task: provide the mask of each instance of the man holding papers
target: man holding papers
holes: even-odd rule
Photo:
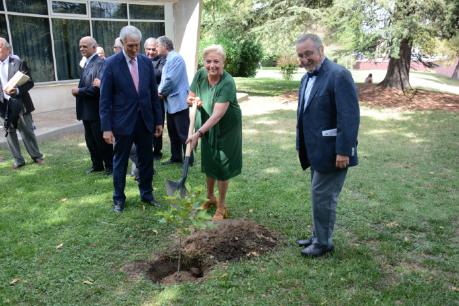
[[[34,162],[38,164],[44,164],[43,156],[40,152],[34,131],[33,122],[31,112],[35,109],[28,91],[35,85],[30,75],[30,71],[25,63],[16,57],[10,56],[11,50],[11,46],[4,38],[0,37],[0,83],[2,90],[0,96],[0,114],[6,120],[7,136],[7,141],[9,149],[14,158],[13,169],[17,169],[25,165],[25,160],[21,153],[17,133],[19,131],[23,140],[26,149]],[[11,86],[7,86],[9,81],[14,77],[15,76],[16,82],[9,82]],[[30,78],[28,79],[19,74],[15,75],[19,71]]]

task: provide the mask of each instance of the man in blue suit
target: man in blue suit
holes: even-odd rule
[[[186,101],[189,89],[189,85],[187,75],[185,62],[182,56],[174,51],[173,43],[167,36],[162,36],[157,39],[158,55],[166,57],[166,63],[163,67],[161,81],[158,87],[159,96],[164,100],[165,109],[167,114],[167,127],[171,145],[171,157],[169,161],[163,162],[163,164],[178,163],[182,163],[186,147],[185,142],[188,137],[189,119],[189,110]],[[192,164],[192,157],[189,162]]]
[[[298,240],[297,242],[302,248],[301,255],[308,257],[315,257],[324,255],[334,250],[332,237],[336,216],[337,201],[346,177],[348,167],[357,165],[357,139],[359,124],[359,107],[356,87],[349,71],[327,59],[324,55],[324,48],[321,40],[316,34],[304,34],[296,41],[296,50],[301,66],[307,70],[301,81],[297,114],[297,130],[296,145],[301,165],[303,169],[311,168],[311,186],[313,225],[312,238]]]
[[[125,205],[125,196],[124,192],[129,153],[134,142],[137,148],[139,175],[139,188],[142,201],[154,206],[159,206],[153,194],[152,184],[153,170],[153,162],[152,143],[153,135],[161,135],[163,119],[162,119],[153,65],[150,59],[143,55],[139,54],[141,37],[141,33],[135,26],[124,26],[120,33],[120,38],[123,45],[123,51],[108,58],[105,62],[101,85],[100,114],[103,137],[107,143],[114,143],[113,175],[114,187],[113,199],[115,212],[123,212]]]

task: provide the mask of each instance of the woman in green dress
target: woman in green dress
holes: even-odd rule
[[[217,207],[213,220],[221,220],[228,217],[228,211],[225,200],[229,184],[229,179],[240,174],[242,167],[242,124],[241,111],[237,101],[236,88],[233,78],[224,70],[225,52],[221,45],[213,45],[206,48],[203,53],[204,67],[197,72],[192,82],[187,102],[190,106],[195,102],[198,108],[196,119],[196,133],[189,136],[187,143],[190,142],[193,149],[201,137],[201,158],[202,172],[206,173],[207,187],[207,200],[203,206],[206,210],[212,206]],[[214,190],[215,182],[217,182],[219,197],[215,196]]]

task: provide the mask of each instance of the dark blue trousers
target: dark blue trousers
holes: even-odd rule
[[[149,201],[153,199],[152,179],[153,177],[153,157],[152,146],[153,132],[148,131],[142,118],[139,112],[136,122],[136,125],[134,131],[131,135],[114,135],[115,139],[113,165],[113,179],[114,187],[113,200],[125,202],[126,197],[124,192],[126,181],[126,175],[129,155],[133,142],[136,146],[137,154],[138,158],[137,167],[139,171],[139,188],[141,199]]]

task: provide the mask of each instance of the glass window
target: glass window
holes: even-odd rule
[[[129,5],[129,10],[130,18],[133,19],[138,19],[153,20],[151,19],[160,20],[164,20],[164,6],[142,5],[131,5],[133,4]]]
[[[123,19],[127,19],[127,4],[122,4],[106,2],[96,1],[91,1],[91,16],[94,18],[106,18]]]
[[[55,53],[57,72],[57,80],[79,79],[79,63],[81,59],[81,55],[79,49],[79,41],[82,37],[90,35],[90,28],[89,21],[69,19],[53,19],[53,34]]]
[[[74,3],[59,1],[53,1],[52,4],[52,9],[54,13],[74,14],[85,15],[86,15],[86,4],[84,3]]]
[[[2,37],[9,41],[7,27],[5,15],[1,14],[0,17],[0,37]]]
[[[10,15],[9,18],[14,53],[27,62],[31,70],[32,76],[35,82],[55,81],[50,31],[49,20],[48,18],[42,18]]]
[[[93,35],[96,40],[100,46],[104,48],[107,57],[113,54],[113,45],[115,40],[119,35],[121,28],[127,25],[127,22],[109,21],[92,21],[93,31]]]
[[[141,43],[142,51],[143,49],[144,43],[147,38],[152,37],[157,38],[157,37],[165,35],[165,24],[161,22],[131,22],[131,26],[132,25],[136,27],[141,31],[142,35],[142,39]]]
[[[0,1],[0,11],[4,11],[3,1]]]
[[[6,0],[6,4],[8,11],[24,13],[38,14],[43,15],[48,15],[47,0]]]
[[[136,27],[141,31],[142,35],[142,39],[141,46],[143,50],[143,48],[144,42],[146,38],[151,37],[157,38],[157,37],[165,35],[165,24],[162,22],[131,22],[131,26],[132,25]]]

